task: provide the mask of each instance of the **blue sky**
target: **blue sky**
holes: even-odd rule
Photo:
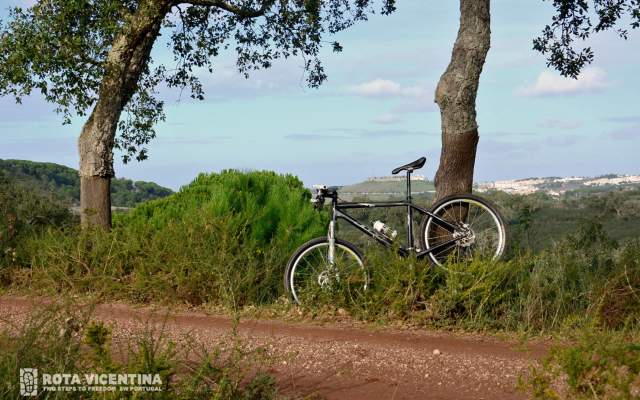
[[[284,60],[246,80],[235,71],[233,53],[220,55],[214,75],[202,75],[208,99],[198,103],[173,92],[167,96],[167,121],[158,126],[148,161],[116,165],[116,175],[139,180],[150,180],[176,189],[200,173],[230,168],[274,170],[298,175],[306,184],[344,184],[359,181],[373,175],[387,175],[392,168],[427,154],[427,166],[420,172],[432,179],[439,158],[439,113],[433,101],[433,90],[449,59],[458,24],[458,1],[398,0],[398,11],[390,16],[376,16],[336,36],[345,49],[338,55],[328,49],[322,53],[329,79],[319,90],[304,87],[300,58]],[[636,98],[640,87],[640,33],[634,31],[626,42],[609,33],[596,36],[587,43],[595,50],[596,60],[577,81],[563,79],[546,67],[544,58],[532,50],[532,40],[551,19],[551,5],[544,1],[492,0],[492,45],[481,81],[477,103],[480,138],[475,180],[481,181],[542,176],[596,175],[608,173],[640,174],[640,107]],[[76,167],[78,160],[75,143],[84,121],[80,117],[64,127],[52,107],[35,95],[17,106],[11,98],[0,99],[0,157],[55,162]],[[164,45],[154,47],[154,56],[161,59],[170,57]],[[20,4],[20,0],[0,0],[3,17],[8,6]]]

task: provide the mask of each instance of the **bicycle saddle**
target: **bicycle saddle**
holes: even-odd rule
[[[416,169],[419,169],[423,167],[426,161],[426,157],[422,157],[417,160],[408,164],[395,168],[392,172],[393,175],[397,174],[403,170],[412,171]]]

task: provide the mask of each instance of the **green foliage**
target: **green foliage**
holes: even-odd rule
[[[636,399],[640,397],[640,338],[624,332],[583,332],[575,344],[554,347],[540,365],[532,367],[529,376],[522,380],[522,387],[529,392],[533,399],[570,399],[574,400],[587,399]]]
[[[167,339],[165,332],[152,325],[148,325],[140,331],[132,331],[119,341],[116,351],[112,351],[111,330],[101,322],[92,319],[92,307],[68,302],[43,307],[37,307],[25,321],[12,325],[5,325],[0,334],[0,398],[19,398],[19,368],[37,368],[40,373],[62,373],[83,375],[88,373],[143,374],[157,374],[161,377],[160,391],[152,392],[119,391],[111,392],[88,391],[84,392],[39,392],[39,398],[58,399],[175,399],[268,400],[278,397],[274,378],[265,372],[270,362],[263,349],[250,349],[236,336],[224,337],[220,343],[210,343],[206,345],[185,338],[174,341]]]
[[[601,226],[590,224],[539,254],[524,254],[505,261],[491,262],[476,260],[467,263],[449,264],[444,268],[431,266],[427,261],[401,258],[392,252],[376,251],[366,253],[366,264],[373,282],[362,296],[356,299],[336,293],[331,300],[310,307],[330,306],[343,308],[359,318],[370,320],[400,320],[424,326],[453,327],[475,330],[505,330],[535,333],[560,331],[593,325],[613,326],[612,321],[618,321],[616,326],[640,327],[640,316],[635,287],[631,290],[626,278],[633,279],[640,274],[640,242],[633,242],[620,249],[604,233]],[[631,285],[638,281],[631,280]]]
[[[610,278],[604,288],[599,308],[599,320],[602,325],[608,328],[618,329],[628,326],[640,325],[640,245],[628,246],[623,249],[619,257],[620,267],[613,271]]]
[[[299,245],[312,238],[326,235],[327,215],[314,211],[309,202],[310,194],[296,178],[268,172],[240,172],[231,170],[216,174],[203,174],[171,196],[142,204],[127,214],[118,215],[112,231],[68,229],[51,229],[21,240],[24,268],[6,269],[4,286],[18,290],[29,288],[41,294],[78,293],[99,293],[109,298],[138,302],[178,302],[196,305],[206,303],[234,308],[246,306],[274,304],[283,293],[282,280],[287,260]],[[640,242],[630,241],[621,245],[610,239],[604,225],[586,222],[578,230],[539,252],[517,252],[510,259],[494,262],[475,260],[469,263],[434,267],[425,260],[403,259],[393,252],[361,242],[357,245],[365,251],[365,263],[371,280],[368,290],[339,290],[317,296],[317,301],[304,307],[313,314],[329,309],[342,309],[359,318],[372,321],[396,320],[424,326],[455,327],[476,330],[513,330],[533,333],[554,332],[594,325],[617,329],[640,326],[640,303],[637,289],[640,285]],[[340,237],[349,232],[338,231]]]
[[[167,198],[145,203],[126,215],[119,215],[112,231],[52,231],[27,242],[32,254],[31,270],[16,275],[13,282],[18,285],[30,281],[39,289],[50,293],[99,291],[109,296],[137,301],[186,302],[192,304],[207,302],[232,306],[270,302],[282,293],[282,278],[286,261],[299,242],[321,234],[325,229],[325,221],[309,204],[310,194],[296,178],[268,172],[250,172],[226,171],[220,174],[201,175],[178,193]]]
[[[0,25],[0,96],[12,96],[18,101],[37,90],[63,114],[65,123],[70,122],[73,115],[85,115],[96,103],[100,96],[117,98],[126,115],[119,122],[115,146],[122,150],[124,163],[133,158],[140,160],[147,158],[147,145],[155,137],[154,124],[165,118],[163,101],[157,98],[160,85],[190,90],[192,98],[205,99],[200,77],[202,70],[213,72],[215,57],[224,50],[235,49],[237,70],[246,76],[254,70],[270,68],[275,59],[302,56],[309,86],[318,87],[326,78],[319,53],[327,35],[341,31],[362,20],[376,9],[387,15],[395,10],[395,0],[349,0],[303,1],[297,0],[228,2],[184,0],[177,1],[93,0],[48,0],[37,2],[29,8],[15,7],[10,10],[8,21]],[[130,66],[131,57],[151,48],[158,37],[168,38],[165,44],[173,50],[175,62],[169,62],[169,66],[155,63],[148,53]],[[104,77],[128,78],[134,80],[123,85],[109,84],[109,90],[101,92]],[[109,53],[115,44],[127,46],[120,54]]]
[[[528,195],[512,195],[500,192],[488,193],[485,197],[497,204],[508,225],[509,245],[508,251],[511,255],[528,251],[538,252],[551,246],[566,236],[576,231],[582,226],[596,220],[600,223],[608,236],[617,241],[622,242],[632,240],[640,236],[640,189],[635,188],[623,190],[602,190],[598,191],[584,190],[568,192],[558,198],[539,193]]]
[[[504,192],[496,191],[481,194],[482,197],[496,204],[506,223],[509,237],[507,243],[507,254],[511,257],[517,254],[529,251],[536,253],[548,248],[568,235],[578,230],[580,226],[595,220],[601,223],[606,234],[616,241],[623,242],[640,237],[640,189],[632,186],[624,188],[610,188],[602,187],[572,190],[558,196],[553,196],[542,193],[534,193],[526,195],[509,194]],[[340,190],[359,193],[355,195],[345,195],[346,200],[352,198],[359,201],[383,201],[398,200],[404,197],[404,190],[403,182],[365,182],[345,187]],[[368,224],[377,219],[383,220],[403,234],[405,212],[400,208],[388,210],[377,209],[352,212],[355,217]],[[430,182],[422,182],[422,188],[414,182],[413,187],[415,203],[428,209],[432,203],[432,193],[414,193],[429,189]],[[348,239],[353,241],[362,236],[357,232]]]
[[[575,41],[581,44],[593,34],[609,30],[616,31],[619,36],[626,39],[628,35],[626,27],[634,29],[640,27],[640,3],[635,0],[619,0],[615,1],[603,0],[553,0],[555,11],[551,24],[545,27],[541,36],[533,40],[533,49],[547,56],[547,64],[554,67],[564,76],[577,77],[584,67],[593,61],[594,55],[591,47],[575,48]]]
[[[176,222],[196,221],[204,213],[213,217],[230,217],[228,222],[233,229],[241,229],[245,231],[250,242],[244,244],[254,247],[278,246],[287,243],[292,239],[309,237],[308,230],[317,233],[318,216],[309,205],[310,194],[298,179],[290,175],[283,176],[270,172],[258,172],[244,173],[228,169],[219,174],[201,174],[190,184],[171,197],[141,205],[118,222],[129,226],[150,224],[159,229]]]
[[[2,280],[6,271],[1,267],[13,264],[24,264],[29,260],[24,247],[26,239],[36,234],[48,226],[62,227],[74,223],[74,218],[64,204],[52,196],[41,195],[18,185],[11,179],[7,177],[0,170],[0,280]]]
[[[77,170],[58,164],[37,162],[22,160],[0,160],[0,170],[22,187],[41,195],[48,197],[55,197],[60,202],[70,205],[79,205],[80,199],[80,180]],[[111,187],[112,205],[119,207],[132,207],[144,201],[165,197],[173,193],[170,189],[158,185],[152,182],[133,181],[121,178],[116,178],[111,180]]]

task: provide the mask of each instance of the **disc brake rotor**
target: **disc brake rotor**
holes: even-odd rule
[[[472,246],[475,242],[475,233],[468,224],[464,223],[457,229],[453,233],[453,238],[456,239],[456,245],[463,247],[468,247]]]

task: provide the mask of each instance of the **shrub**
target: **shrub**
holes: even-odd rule
[[[619,260],[620,265],[615,271],[603,289],[602,298],[598,311],[599,315],[599,323],[605,327],[617,329],[627,326],[640,326],[640,242],[633,242],[622,250]]]
[[[53,195],[47,197],[37,192],[16,185],[14,181],[7,177],[0,171],[0,267],[16,264],[24,264],[28,262],[28,255],[22,248],[23,243],[30,237],[36,234],[46,227],[62,227],[73,223],[74,218],[65,204],[56,199]]]
[[[296,178],[268,172],[250,172],[226,171],[219,174],[201,175],[192,183],[170,197],[143,204],[129,214],[119,215],[112,231],[51,230],[42,236],[27,243],[33,257],[31,271],[21,271],[12,282],[17,285],[24,284],[38,290],[50,293],[99,291],[108,296],[136,301],[184,302],[197,305],[206,302],[231,306],[268,303],[282,293],[282,278],[287,258],[300,243],[320,234],[325,229],[323,218],[307,203],[311,195]]]
[[[13,268],[4,275],[5,286],[32,289],[41,294],[98,292],[110,298],[138,302],[179,302],[195,305],[206,303],[231,307],[272,304],[283,294],[282,278],[287,259],[302,242],[326,232],[327,215],[315,212],[308,202],[310,195],[297,178],[266,172],[225,171],[219,174],[202,175],[172,196],[140,205],[130,213],[117,215],[112,232],[73,228],[53,229],[21,242],[22,253],[30,255],[30,268]],[[304,306],[314,313],[322,309],[343,309],[362,319],[386,321],[392,319],[431,326],[473,329],[514,330],[536,333],[588,326],[595,322],[611,328],[634,327],[640,323],[640,305],[638,293],[640,278],[640,242],[630,242],[621,247],[607,237],[601,225],[589,223],[544,251],[518,254],[510,259],[492,262],[481,260],[435,268],[425,260],[400,258],[394,251],[377,247],[365,250],[366,263],[371,280],[368,291],[348,290],[317,293],[317,301]]]
[[[395,319],[423,325],[442,327],[456,327],[478,330],[515,330],[533,333],[585,327],[598,323],[617,328],[638,326],[640,315],[637,278],[640,274],[640,244],[633,242],[618,250],[615,242],[610,241],[598,225],[588,224],[549,249],[537,254],[524,254],[510,260],[491,262],[480,260],[437,267],[423,260],[401,258],[391,251],[376,250],[366,253],[366,264],[372,280],[368,290],[355,300],[345,293],[331,293],[332,299],[320,299],[312,307],[334,306],[344,308],[360,318],[375,320]]]
[[[604,286],[614,273],[622,268],[621,261],[615,257],[616,243],[608,239],[600,225],[589,223],[573,234],[558,242],[551,248],[540,253],[519,259],[523,267],[514,306],[518,312],[522,325],[533,331],[552,330],[565,326],[587,321],[593,318]]]
[[[201,223],[203,218],[228,217],[227,224],[231,229],[244,231],[243,244],[254,250],[258,248],[276,247],[286,252],[294,249],[299,242],[318,234],[324,223],[309,205],[311,194],[296,177],[289,175],[279,175],[273,172],[259,171],[245,173],[234,170],[227,170],[217,174],[201,174],[190,184],[184,187],[176,194],[164,199],[144,203],[118,221],[119,225],[134,229],[141,225],[151,225],[159,230],[163,229],[172,224],[180,223],[185,225]]]
[[[521,386],[535,399],[569,399],[573,400],[588,399],[633,399],[640,398],[640,343],[637,337],[635,341],[624,333],[584,332],[575,345],[554,347],[540,365],[531,367],[530,375],[521,380]]]

